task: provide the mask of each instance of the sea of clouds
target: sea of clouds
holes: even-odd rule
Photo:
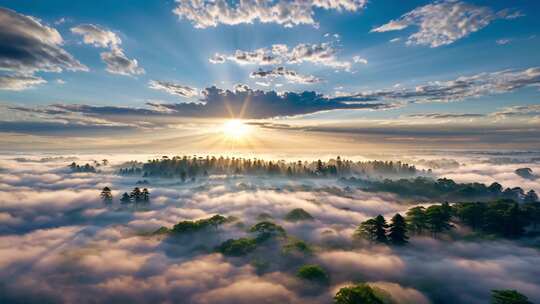
[[[535,302],[540,302],[540,267],[540,251],[524,242],[497,240],[471,241],[414,237],[408,246],[401,248],[353,243],[351,237],[358,224],[367,218],[382,214],[388,218],[397,212],[404,214],[412,203],[388,193],[371,193],[345,188],[334,180],[294,180],[213,176],[207,180],[184,183],[174,180],[150,179],[151,204],[143,207],[121,207],[118,200],[122,192],[129,192],[141,178],[115,175],[119,164],[134,159],[145,161],[149,155],[85,155],[44,159],[39,155],[21,156],[3,155],[0,160],[0,299],[2,303],[294,303],[330,303],[338,288],[354,282],[368,282],[392,295],[397,303],[486,303],[492,289],[517,289]],[[246,228],[257,222],[256,216],[267,213],[290,234],[314,246],[314,254],[306,257],[284,257],[278,249],[239,258],[225,257],[210,250],[226,239],[247,236]],[[498,182],[506,186],[540,190],[540,181],[522,178],[514,173],[515,168],[528,167],[539,174],[540,165],[533,160],[513,161],[480,154],[471,156],[455,155],[457,166],[441,166],[433,172],[464,182]],[[180,241],[147,234],[163,226],[170,227],[182,220],[205,218],[217,214],[237,217],[241,223],[229,224],[212,235],[194,235],[193,239]],[[297,268],[305,263],[319,264],[328,271],[332,282],[326,287],[306,283],[295,276]],[[99,168],[100,173],[72,173],[67,166],[72,161],[82,164],[109,158],[110,164]],[[303,208],[315,217],[315,221],[291,223],[282,219],[293,208]],[[103,205],[98,194],[105,185],[112,188],[115,201],[112,206]],[[421,167],[430,156],[408,156]],[[269,263],[268,268],[262,272],[256,267],[255,258]]]

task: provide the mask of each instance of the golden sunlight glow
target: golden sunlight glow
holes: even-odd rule
[[[241,140],[245,138],[249,133],[251,130],[250,126],[246,124],[240,120],[235,119],[233,120],[229,120],[224,123],[222,127],[222,130],[225,137],[229,139],[236,140]]]

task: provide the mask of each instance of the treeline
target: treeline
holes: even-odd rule
[[[429,172],[422,170],[417,170],[414,166],[399,162],[387,161],[376,161],[356,162],[349,160],[344,160],[340,157],[324,162],[320,160],[311,162],[305,161],[288,162],[283,160],[277,161],[269,161],[261,159],[255,159],[220,157],[176,156],[171,158],[164,156],[160,159],[153,159],[140,166],[136,164],[120,169],[118,174],[125,175],[140,175],[147,177],[181,178],[183,181],[201,176],[216,175],[233,175],[237,174],[248,175],[259,175],[301,177],[339,177],[356,175],[358,176],[379,178],[386,177],[411,177],[420,174],[425,174]]]
[[[150,203],[150,191],[146,188],[140,189],[139,187],[135,187],[130,193],[124,192],[120,199],[120,204],[143,203]],[[104,187],[100,193],[100,197],[102,201],[106,204],[112,204],[114,200],[113,196],[112,191],[109,187]]]
[[[72,172],[77,173],[96,173],[96,168],[88,163],[84,164],[85,165],[80,165],[74,162],[72,162],[68,167],[70,168]]]
[[[358,186],[365,191],[394,193],[406,197],[422,197],[428,199],[432,199],[449,201],[470,200],[480,200],[485,201],[501,199],[508,199],[516,201],[529,203],[538,201],[538,196],[534,190],[530,190],[526,193],[521,187],[508,188],[504,189],[500,184],[495,182],[488,186],[481,183],[457,183],[451,179],[443,178],[435,180],[425,177],[417,177],[413,179],[404,179],[394,180],[386,179],[382,181],[362,179],[354,177],[342,178],[340,181],[346,184]]]
[[[426,207],[418,206],[411,208],[407,211],[405,219],[398,213],[391,220],[390,224],[387,224],[386,219],[381,215],[363,222],[358,227],[355,232],[355,237],[361,237],[374,242],[401,245],[406,244],[410,235],[429,235],[435,237],[439,234],[449,231],[458,224],[466,226],[477,232],[508,238],[517,238],[524,235],[527,227],[536,229],[540,223],[540,203],[531,203],[519,204],[511,200],[499,200],[486,203],[482,202],[464,202],[451,205],[447,202]]]

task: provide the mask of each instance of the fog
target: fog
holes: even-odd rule
[[[409,245],[401,248],[353,241],[353,231],[363,221],[380,213],[388,219],[396,213],[404,214],[415,203],[388,193],[370,193],[344,187],[334,179],[292,179],[261,177],[235,177],[217,176],[186,183],[173,179],[148,179],[151,196],[151,204],[137,207],[119,205],[121,193],[130,191],[142,177],[117,176],[118,165],[134,159],[145,161],[149,155],[69,155],[64,158],[43,159],[37,155],[16,157],[5,155],[0,158],[0,266],[0,303],[113,303],[329,303],[338,289],[354,282],[367,282],[390,295],[395,303],[486,303],[492,289],[517,289],[534,302],[540,302],[540,268],[540,250],[526,242],[492,239],[468,241],[465,237],[442,238],[412,237]],[[527,167],[540,174],[540,165],[531,159],[518,163],[498,163],[490,155],[456,155],[452,157],[459,165],[434,169],[435,175],[465,182],[500,182],[504,186],[540,190],[540,181],[524,179],[513,172],[518,168]],[[243,257],[226,257],[212,249],[227,239],[248,236],[247,228],[258,222],[257,215],[267,213],[293,237],[303,240],[314,249],[311,255],[287,255],[279,248],[270,245]],[[180,221],[206,218],[216,214],[239,218],[236,222],[225,224],[212,234],[195,234],[183,240],[149,234],[162,226],[171,227]],[[328,286],[307,283],[295,276],[301,264],[319,264],[328,272],[330,279]],[[106,158],[110,165],[99,167],[98,173],[72,173],[67,166],[73,161],[81,164]],[[293,208],[302,208],[314,217],[313,221],[288,222],[283,218]],[[105,185],[112,189],[114,203],[109,206],[100,201],[99,193]],[[402,156],[422,166],[427,163],[421,159],[437,160],[443,157],[432,155]],[[258,262],[268,264],[264,270],[259,269]],[[455,234],[468,233],[458,229]]]

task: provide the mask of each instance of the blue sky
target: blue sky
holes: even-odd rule
[[[323,8],[319,5],[306,5],[298,9],[300,13],[312,12],[311,20],[289,27],[278,18],[264,23],[257,17],[246,21],[239,17],[232,22],[215,15],[216,25],[200,25],[185,13],[173,12],[184,3],[188,8],[191,1],[53,1],[0,1],[0,7],[14,11],[17,18],[27,16],[39,19],[40,25],[58,31],[64,42],[58,45],[88,70],[52,72],[36,68],[31,75],[44,80],[34,85],[0,88],[0,102],[6,109],[15,105],[30,108],[57,104],[148,108],[148,103],[170,104],[205,101],[201,91],[210,86],[233,90],[236,84],[245,84],[252,90],[291,92],[315,91],[327,97],[368,95],[375,91],[407,90],[414,91],[417,86],[427,86],[436,81],[454,81],[460,77],[472,77],[509,70],[518,73],[540,67],[540,3],[536,1],[432,1],[342,0],[343,6]],[[337,108],[333,111],[306,111],[307,118],[325,120],[397,119],[411,114],[426,113],[472,113],[489,114],[511,107],[532,106],[524,119],[531,119],[531,112],[537,114],[540,94],[538,88],[539,77],[535,74],[518,87],[499,89],[500,81],[508,76],[493,75],[489,83],[492,87],[479,93],[452,96],[442,102],[412,97],[401,100],[397,96],[383,101],[395,103],[399,106],[370,111]],[[286,45],[291,53],[281,63],[270,65],[242,64],[226,59],[224,63],[212,63],[208,60],[215,54],[232,57],[236,51],[270,50],[276,44]],[[332,60],[322,58],[289,63],[293,48],[301,44],[331,47]],[[115,73],[106,70],[106,64],[99,54],[119,50],[126,60],[137,61],[136,68],[145,72]],[[72,29],[82,25],[92,25],[119,38],[121,43],[98,46],[84,42],[85,34]],[[163,87],[151,88],[151,80],[192,89],[195,93],[187,97],[172,93]],[[443,37],[443,44],[436,45],[433,39],[449,30],[464,31],[461,37]],[[422,42],[412,39],[424,20],[427,33]],[[392,20],[407,24],[404,29],[376,30],[392,24]],[[448,15],[453,10],[463,14],[437,22],[437,14]],[[261,78],[249,77],[260,68],[272,75]],[[21,71],[4,67],[1,75],[21,75]],[[279,66],[295,74],[289,78],[275,72]],[[225,5],[232,11],[239,8],[237,1],[224,1]],[[268,2],[269,7],[283,3],[294,4],[294,0]],[[480,23],[464,28],[455,28],[465,21]],[[335,62],[349,64],[347,68],[333,66]],[[404,17],[407,13],[417,13],[411,20]],[[250,15],[252,7],[243,7]],[[470,14],[479,14],[476,20]],[[477,90],[481,85],[469,89]]]

